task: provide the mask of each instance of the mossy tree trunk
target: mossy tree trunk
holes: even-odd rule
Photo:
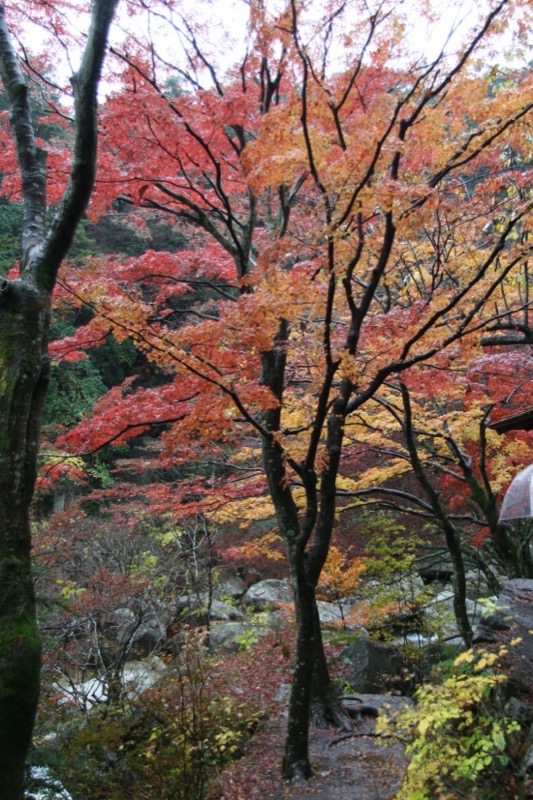
[[[40,420],[47,380],[47,369],[42,357],[45,351],[49,312],[47,298],[23,282],[5,283],[0,292],[0,384],[2,412],[0,416],[0,752],[0,795],[4,798],[18,798],[21,794],[21,780],[27,749],[30,742],[36,706],[39,694],[40,638],[36,622],[34,593],[30,559],[31,539],[28,511],[35,482]]]
[[[118,0],[95,0],[85,50],[80,68],[72,82],[75,89],[75,122],[73,154],[69,184],[49,229],[45,231],[46,195],[46,154],[36,143],[26,79],[21,71],[6,18],[4,6],[0,2],[0,75],[9,103],[11,128],[21,175],[24,211],[21,245],[20,276],[13,280],[5,279],[0,287],[0,797],[4,800],[20,800],[23,795],[24,765],[31,739],[39,694],[41,646],[37,623],[31,564],[31,536],[29,512],[35,484],[41,420],[49,373],[47,348],[52,296],[58,270],[70,246],[76,227],[88,204],[94,183],[97,136],[96,94],[107,43],[108,31]]]

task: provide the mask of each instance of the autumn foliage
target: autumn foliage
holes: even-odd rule
[[[531,433],[514,433],[504,449],[489,423],[529,402],[531,377],[522,346],[504,351],[496,337],[512,333],[530,341],[528,260],[531,256],[531,70],[519,55],[528,38],[532,11],[525,1],[496,0],[431,53],[415,45],[406,31],[415,13],[430,30],[436,16],[428,3],[310,4],[292,0],[278,10],[251,0],[244,35],[232,31],[233,63],[221,65],[203,4],[186,16],[174,2],[129,3],[125,5],[127,37],[112,39],[109,90],[101,107],[98,179],[88,214],[90,225],[109,217],[128,235],[150,243],[153,225],[166,224],[175,236],[166,248],[84,254],[61,272],[56,291],[56,317],[77,323],[49,345],[55,365],[78,365],[109,343],[134,349],[131,368],[113,382],[76,424],[52,428],[44,453],[40,496],[69,486],[102,512],[183,522],[202,518],[232,539],[215,554],[221,561],[285,553],[295,598],[297,641],[284,774],[310,776],[306,737],[312,686],[323,686],[324,719],[337,722],[317,619],[317,591],[331,599],[356,589],[365,566],[331,544],[343,521],[376,506],[423,520],[426,539],[443,541],[452,555],[458,621],[466,642],[472,636],[464,607],[464,558],[467,553],[493,578],[496,570],[519,571],[524,545],[497,521],[498,501],[516,469],[529,459]],[[70,132],[66,109],[49,99],[51,199],[60,196]],[[16,200],[21,184],[12,167],[13,147],[5,136],[6,170],[3,191]],[[46,25],[68,45],[70,33],[54,5],[45,14]],[[504,65],[493,56],[506,35],[514,58]],[[47,61],[35,62],[35,75],[46,75]]]

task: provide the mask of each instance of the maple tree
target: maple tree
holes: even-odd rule
[[[72,81],[74,90],[74,139],[68,167],[68,184],[55,198],[60,202],[49,226],[45,221],[47,188],[52,185],[47,176],[45,143],[37,137],[29,95],[28,77],[21,67],[23,60],[15,49],[11,25],[20,24],[20,16],[31,13],[26,4],[0,4],[0,74],[9,109],[9,121],[4,118],[1,135],[6,157],[3,191],[18,192],[23,204],[20,265],[14,274],[4,278],[0,292],[0,718],[0,784],[2,796],[8,800],[19,800],[22,796],[23,768],[31,737],[39,692],[40,642],[35,613],[35,601],[30,560],[31,541],[29,511],[36,476],[40,426],[49,372],[49,360],[47,354],[52,294],[59,268],[67,253],[77,225],[89,201],[95,176],[97,131],[96,114],[96,97],[109,29],[116,4],[116,0],[96,0],[92,5],[91,21],[80,66]],[[10,169],[9,153],[16,158],[19,170]],[[59,8],[44,8],[44,12],[60,12]]]
[[[434,57],[410,56],[402,34],[402,4],[352,8],[342,4],[311,10],[294,0],[277,16],[261,3],[250,2],[249,45],[242,61],[224,74],[191,17],[183,18],[173,4],[151,5],[154,26],[168,22],[173,42],[183,45],[186,57],[175,64],[153,43],[131,37],[126,48],[114,47],[119,88],[106,104],[102,120],[102,175],[91,210],[95,216],[116,200],[131,211],[131,225],[143,225],[143,215],[165,215],[187,234],[188,248],[178,253],[146,253],[138,258],[93,259],[61,281],[61,302],[83,302],[95,312],[92,321],[52,347],[55,358],[83,359],[86,346],[112,333],[119,342],[128,338],[159,367],[163,380],[158,388],[136,387],[132,378],[103,397],[91,416],[58,443],[92,453],[110,442],[117,446],[146,431],[157,431],[158,463],[169,478],[149,488],[154,512],[201,513],[219,520],[274,513],[285,544],[295,601],[297,641],[284,764],[284,777],[309,776],[308,728],[312,699],[320,701],[317,715],[340,722],[323,650],[314,594],[329,550],[356,422],[380,391],[430,361],[439,369],[439,357],[499,318],[488,302],[502,286],[513,286],[531,247],[527,234],[531,213],[527,160],[531,70],[518,68],[507,75],[475,68],[492,36],[507,26],[522,38],[527,36],[527,3],[495,2],[453,56],[445,48]],[[170,476],[177,470],[181,479],[177,488]],[[522,156],[509,164],[509,150]]]
[[[429,366],[424,365],[405,376],[403,383],[391,382],[378,393],[351,427],[352,446],[350,471],[356,479],[344,481],[342,494],[345,499],[342,512],[374,506],[391,509],[425,521],[426,530],[445,532],[445,545],[451,558],[454,576],[456,616],[465,641],[471,638],[471,630],[466,611],[465,565],[481,570],[493,595],[501,589],[501,574],[513,577],[531,577],[531,531],[498,519],[498,507],[505,488],[519,468],[528,461],[531,444],[531,432],[517,431],[508,437],[505,448],[490,426],[492,414],[503,415],[528,403],[532,372],[520,349],[502,354],[499,346],[483,353],[478,343],[465,342]],[[373,450],[375,464],[364,464],[369,448]],[[358,498],[355,502],[346,501],[349,497]]]

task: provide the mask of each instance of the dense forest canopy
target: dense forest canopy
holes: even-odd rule
[[[308,723],[343,725],[338,688],[330,676],[316,601],[324,574],[352,552],[349,532],[386,517],[449,553],[456,624],[466,646],[473,640],[466,585],[467,566],[474,563],[494,591],[506,576],[533,578],[530,527],[497,519],[502,495],[516,471],[530,461],[531,432],[514,430],[503,445],[490,423],[531,403],[531,69],[527,61],[532,10],[526,2],[495,1],[447,32],[429,51],[417,30],[445,24],[429,3],[288,3],[278,8],[254,0],[246,4],[246,24],[227,31],[232,60],[212,19],[221,9],[202,3],[192,10],[174,2],[123,2],[111,30],[98,117],[98,161],[94,162],[96,137],[89,147],[95,181],[78,167],[80,119],[71,115],[81,73],[66,89],[54,62],[59,51],[76,58],[81,40],[68,3],[5,3],[9,23],[24,42],[30,19],[48,33],[53,46],[43,54],[22,45],[11,77],[8,59],[16,54],[6,32],[3,52],[2,180],[0,227],[5,296],[27,285],[45,309],[36,357],[36,386],[49,384],[47,406],[36,400],[33,427],[45,419],[33,515],[44,554],[71,529],[87,565],[62,574],[61,556],[46,565],[70,590],[62,598],[114,612],[145,591],[139,584],[156,573],[167,606],[176,602],[170,583],[188,581],[186,564],[202,541],[210,563],[240,563],[253,553],[284,554],[294,602],[296,640],[283,776],[309,778]],[[23,485],[1,484],[9,507],[18,496],[26,584],[29,552],[28,509],[34,486],[37,432],[15,457],[32,463]],[[113,537],[133,548],[129,567],[113,572],[104,556]],[[8,341],[21,346],[38,313],[25,308]],[[47,152],[46,203],[42,168],[37,199],[32,194],[31,175]],[[29,86],[18,130],[16,80]],[[20,374],[20,355],[2,362],[3,375]],[[87,526],[91,513],[105,533],[91,544]],[[12,404],[11,382],[2,379],[2,404]],[[88,36],[100,36],[103,58],[107,33],[95,23]],[[16,448],[10,433],[6,440],[5,470]],[[93,4],[93,19],[112,7],[103,0]],[[83,198],[71,200],[77,179],[85,181]],[[20,142],[31,129],[31,159]],[[173,564],[159,575],[170,544]],[[16,393],[35,398],[37,389],[23,386]],[[20,798],[20,768],[10,796]],[[29,709],[23,756],[34,716]],[[9,535],[5,558],[14,556]]]

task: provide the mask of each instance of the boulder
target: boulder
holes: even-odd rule
[[[325,601],[318,601],[316,602],[320,620],[322,624],[333,624],[338,625],[343,623],[344,618],[341,609],[337,604]],[[343,609],[346,614],[348,609]]]
[[[102,628],[104,635],[107,640],[116,642],[122,644],[135,628],[138,623],[137,615],[129,608],[125,607],[121,607],[114,610],[102,623]]]
[[[345,617],[352,609],[356,604],[355,600],[349,601],[342,599],[340,604],[323,601],[317,601],[317,607],[320,620],[323,625],[333,625],[337,627],[342,627],[350,631],[355,631],[366,632],[363,626],[346,622]]]
[[[391,686],[397,684],[401,677],[403,661],[399,650],[395,647],[363,637],[358,637],[341,655],[342,660],[347,667],[346,678],[354,691],[365,693],[378,693]]]
[[[468,597],[474,600],[481,597],[489,597],[492,593],[489,589],[488,583],[486,578],[482,571],[478,569],[474,569],[472,570],[468,570],[465,575],[466,585],[466,592]]]
[[[86,711],[98,704],[106,703],[108,698],[109,675],[100,675],[80,683],[74,684],[68,681],[58,681],[57,688],[60,695],[60,704],[73,704]],[[133,699],[154,685],[167,672],[167,667],[163,661],[156,656],[152,657],[144,661],[130,661],[126,663],[121,675],[122,689],[127,697]]]
[[[101,628],[104,636],[107,641],[116,643],[134,652],[135,656],[140,658],[151,655],[166,637],[166,628],[170,619],[166,613],[147,609],[137,613],[127,607],[121,607],[114,610],[103,622]]]
[[[185,618],[198,625],[204,625],[208,620],[235,621],[239,621],[244,619],[244,615],[233,603],[222,600],[216,597],[212,598],[209,607],[209,597],[207,593],[202,593],[198,595],[185,595],[180,597],[176,602],[176,611],[180,618]]]
[[[217,599],[227,602],[228,599],[235,601],[241,599],[247,590],[247,585],[242,579],[236,576],[231,576],[220,581],[215,590],[215,595]]]
[[[418,573],[425,585],[435,584],[436,583],[444,585],[452,581],[453,575],[453,568],[450,562],[442,561],[441,562],[429,563],[419,569]]]
[[[258,582],[252,585],[246,592],[243,597],[243,602],[246,607],[252,610],[261,611],[273,606],[292,605],[293,601],[293,595],[288,580],[284,579],[266,579]]]
[[[245,619],[244,614],[232,604],[215,598],[212,601],[209,616],[210,620],[229,621],[241,621]]]
[[[153,654],[166,637],[166,624],[164,627],[157,617],[150,617],[147,621],[142,623],[135,628],[131,634],[131,638],[130,649],[137,657],[141,658]],[[127,631],[124,636],[129,636]]]
[[[444,637],[449,640],[456,638],[461,638],[455,619],[454,608],[454,594],[452,590],[444,590],[436,595],[427,605],[425,611],[425,616],[427,620],[429,629],[437,634],[437,636]],[[483,606],[474,600],[466,598],[466,610],[472,628],[480,621],[483,614]]]
[[[257,641],[257,639],[269,633],[271,629],[266,625],[243,622],[222,622],[211,626],[209,633],[209,645],[213,648],[219,648],[228,652],[236,652],[242,649],[245,649]]]

